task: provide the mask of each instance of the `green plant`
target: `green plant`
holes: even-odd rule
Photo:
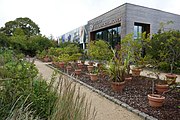
[[[122,63],[120,63],[120,61],[116,59],[117,60],[111,61],[110,61],[108,65],[110,66],[106,69],[106,71],[109,76],[111,81],[116,82],[123,82],[124,81],[127,74],[127,72],[125,66],[122,65]]]
[[[96,67],[89,73],[94,74],[98,74],[99,73],[99,69]]]
[[[59,91],[59,95],[57,100],[56,103],[53,113],[54,113],[51,117],[50,119],[53,120],[94,120],[96,115],[96,111],[93,109],[92,108],[91,103],[86,100],[86,95],[84,94],[80,94],[80,87],[77,87],[73,82],[66,80],[68,79],[63,79],[61,76],[59,79],[60,88]]]
[[[95,60],[99,60],[100,62],[103,61],[110,60],[113,56],[113,54],[108,43],[102,40],[94,40],[96,41],[92,41],[89,43],[88,50],[88,55],[91,59]]]
[[[69,115],[72,115],[74,119],[81,120],[88,119],[90,118],[89,114],[91,114],[90,108],[88,102],[85,101],[85,97],[77,95],[75,87],[72,92],[64,92],[67,90],[66,86],[62,86],[65,84],[61,75],[58,82],[56,74],[53,74],[50,81],[48,82],[41,77],[38,77],[37,74],[38,72],[34,64],[23,60],[15,57],[15,55],[12,60],[1,64],[0,71],[0,85],[0,106],[1,104],[0,111],[0,119],[4,120],[5,119],[36,119],[36,115],[40,119],[53,119],[57,120],[62,114],[55,114],[61,110],[67,110],[72,112],[69,114],[67,113],[63,114],[63,119],[69,119]],[[62,104],[59,107],[59,102],[67,104],[72,107],[68,108]],[[74,86],[68,85],[68,88],[72,88]],[[70,101],[66,101],[70,99],[71,97]],[[95,115],[93,113],[92,117]],[[8,55],[9,57],[9,52]],[[64,80],[67,81],[69,80]]]
[[[178,66],[180,66],[179,64],[180,52],[179,54],[180,48],[180,31],[178,30],[170,30],[168,31],[164,31],[153,35],[153,36],[150,42],[149,41],[149,46],[147,50],[147,54],[148,54],[154,57],[152,59],[158,60],[160,64],[162,62],[163,62],[168,64],[168,70],[172,73],[174,69],[174,71],[178,71]],[[165,69],[167,69],[166,67]]]
[[[52,112],[55,106],[55,101],[57,100],[58,96],[57,89],[54,89],[53,85],[55,81],[55,77],[52,76],[52,77],[49,84],[40,76],[33,80],[33,84],[32,88],[33,88],[30,98],[30,100],[32,103],[30,108],[35,111],[34,115],[39,117],[42,118],[46,119],[54,113]]]
[[[26,104],[27,101],[30,95],[28,95],[26,99],[24,101],[20,106],[19,108],[17,105],[17,104],[20,100],[22,97],[22,96],[19,97],[13,105],[10,111],[9,110],[9,115],[4,119],[8,120],[15,120],[13,119],[18,120],[36,120],[40,119],[39,117],[34,115],[35,111],[30,110],[30,107],[32,103]]]

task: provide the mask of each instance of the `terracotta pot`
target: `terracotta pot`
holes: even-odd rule
[[[139,69],[132,69],[132,76],[140,76],[140,72],[143,70]]]
[[[87,66],[88,72],[92,72],[92,71],[94,67],[95,66]]]
[[[126,77],[125,80],[126,82],[130,82],[132,79],[132,77]]]
[[[78,68],[81,69],[82,69],[84,65],[82,63],[78,63]]]
[[[93,81],[97,81],[98,79],[98,75],[96,74],[90,74],[90,79]]]
[[[58,63],[60,68],[64,68],[64,62],[60,62]]]
[[[113,90],[117,92],[121,92],[123,89],[125,85],[125,81],[121,82],[111,82],[111,86]]]
[[[75,75],[80,75],[81,73],[81,69],[76,69],[75,71]]]
[[[156,94],[148,94],[149,105],[152,107],[161,107],[163,105],[165,98],[166,97]]]
[[[73,68],[69,65],[65,68],[69,71],[73,70],[71,69]]]
[[[155,86],[157,87],[155,89],[159,92],[157,93],[161,93],[160,94],[166,91],[168,91],[169,87],[168,84],[156,84]]]
[[[175,84],[176,82],[177,75],[173,74],[166,74],[165,77],[166,75],[166,80],[168,84]]]
[[[94,62],[89,62],[91,61],[88,62],[89,66],[93,66]]]

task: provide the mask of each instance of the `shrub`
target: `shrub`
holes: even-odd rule
[[[104,60],[110,60],[113,56],[113,54],[111,50],[109,44],[102,40],[97,40],[95,41],[91,41],[88,48],[88,55],[91,59],[103,61]]]
[[[171,64],[176,67],[173,67],[175,71],[178,69],[177,66],[180,66],[178,62],[179,61],[180,61],[180,31],[176,30],[172,30],[168,31],[164,31],[163,33],[158,33],[153,35],[151,40],[149,44],[150,44],[150,48],[149,46],[146,53],[153,57],[153,59],[157,60],[161,63],[162,62],[166,62],[170,67],[170,63]],[[169,71],[170,73],[170,68]],[[162,68],[163,70],[163,67]]]

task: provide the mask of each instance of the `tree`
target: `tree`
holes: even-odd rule
[[[19,17],[21,18],[17,18],[13,21],[10,21],[5,23],[5,27],[0,28],[0,32],[4,33],[9,36],[15,35],[14,34],[17,28],[21,28],[23,31],[25,35],[29,37],[29,36],[38,35],[40,34],[40,29],[37,24],[33,22],[30,18],[24,17],[26,18],[23,18]]]
[[[47,37],[39,35],[35,35],[37,36],[31,36],[28,40],[28,45],[27,43],[28,49],[27,47],[28,50],[26,54],[28,54],[32,56],[33,56],[39,51],[47,50],[51,47],[55,47],[56,45],[54,41],[48,39]]]
[[[4,33],[0,33],[0,47],[9,47],[10,43],[9,39]]]
[[[162,70],[169,71],[171,69],[170,66],[172,64],[174,68],[175,72],[179,73],[180,63],[180,31],[178,30],[168,30],[170,31],[165,31],[161,33],[158,33],[153,35],[151,40],[149,44],[150,46],[152,46],[147,49],[147,53],[152,56],[154,60],[158,60],[160,69]]]

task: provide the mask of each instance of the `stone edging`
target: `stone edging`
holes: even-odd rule
[[[154,116],[149,116],[149,115],[136,109],[135,109],[127,104],[123,102],[122,102],[119,100],[106,94],[103,92],[97,89],[96,89],[93,87],[75,78],[74,77],[67,74],[48,64],[45,65],[51,68],[56,70],[62,74],[67,76],[73,80],[88,88],[94,92],[98,93],[99,94],[107,99],[108,99],[113,102],[125,108],[129,111],[132,112],[137,115],[141,117],[145,120],[157,120],[159,119],[152,117]]]

